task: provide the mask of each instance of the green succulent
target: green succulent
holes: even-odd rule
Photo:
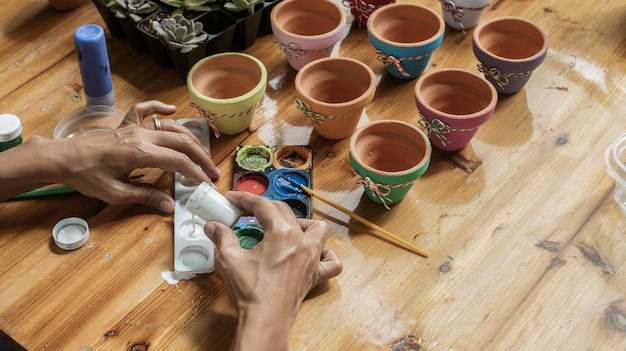
[[[129,19],[133,21],[133,22],[137,23],[143,18],[147,15],[154,12],[159,8],[158,4],[149,0],[109,0],[106,4],[115,14],[116,18]]]
[[[254,12],[254,6],[260,3],[263,3],[263,0],[230,0],[224,4],[224,9],[233,12],[240,12],[248,9],[248,12],[251,16]]]
[[[176,15],[179,14],[183,15],[191,11],[204,12],[212,11],[210,6],[205,6],[205,4],[210,3],[216,2],[216,0],[159,0],[163,3],[169,6],[177,8],[172,12],[172,15]]]
[[[184,53],[188,52],[197,47],[202,43],[207,40],[208,34],[202,32],[203,28],[202,24],[186,18],[182,14],[178,14],[160,21],[153,21],[152,25],[158,36],[167,44],[170,49]]]

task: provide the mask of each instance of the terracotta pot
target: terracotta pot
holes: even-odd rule
[[[207,119],[218,137],[222,133],[230,135],[240,133],[248,128],[255,114],[256,107],[264,95],[267,82],[267,70],[261,61],[248,54],[232,52],[211,55],[199,61],[191,68],[187,77],[187,84],[191,99],[197,109],[198,113]]]
[[[418,178],[422,176],[429,166],[432,149],[427,136],[417,127],[405,122],[396,120],[382,120],[369,123],[358,129],[350,139],[349,150],[350,161],[359,177],[367,195],[372,201],[383,204],[387,208],[403,199]]]
[[[444,20],[447,25],[455,29],[464,31],[476,26],[490,3],[490,0],[439,0],[441,5]]]
[[[420,117],[420,124],[428,130],[429,137],[433,145],[445,151],[452,151],[459,150],[466,146],[477,132],[479,127],[489,119],[494,112],[498,99],[498,95],[494,87],[485,79],[479,75],[469,71],[461,69],[450,68],[434,71],[419,78],[415,86],[415,101]]]
[[[270,15],[270,19],[272,30],[278,41],[279,48],[284,52],[289,63],[294,69],[299,70],[307,63],[325,57],[329,57],[335,44],[341,40],[346,34],[346,16],[341,6],[334,1],[324,0],[284,0],[276,5]]]
[[[385,5],[391,4],[396,2],[396,0],[348,0],[344,1],[344,5],[348,6],[352,15],[360,28],[366,27],[369,16],[377,9]]]
[[[65,11],[69,11],[79,7],[84,1],[85,0],[48,0],[51,6],[56,9],[58,10]]]
[[[373,99],[376,86],[374,73],[368,66],[354,59],[338,57],[329,57],[316,60],[304,66],[297,74],[295,80],[295,86],[297,94],[296,104],[298,109],[311,119],[315,130],[322,136],[329,139],[342,139],[351,135],[355,130],[364,109]]]
[[[479,70],[497,89],[501,93],[510,94],[518,92],[528,81],[533,71],[542,63],[546,56],[549,44],[548,36],[544,30],[525,19],[514,17],[499,17],[478,25],[473,32],[473,51],[479,62]]]
[[[445,27],[442,17],[427,7],[410,3],[397,3],[384,6],[373,12],[367,21],[368,37],[375,50],[379,60],[386,66],[389,73],[398,78],[405,79],[412,79],[420,75],[426,67],[433,51],[439,47],[443,39]]]

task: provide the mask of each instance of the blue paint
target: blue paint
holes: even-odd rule
[[[306,194],[299,185],[304,185],[308,187],[310,186],[310,177],[305,173],[298,170],[293,170],[279,169],[269,173],[268,176],[271,182],[270,189],[285,198],[294,198],[301,197]]]
[[[80,71],[87,105],[100,105],[115,106],[115,99],[113,91],[112,79],[104,32],[100,26],[93,24],[88,24],[80,27],[74,32],[74,39],[77,51]]]

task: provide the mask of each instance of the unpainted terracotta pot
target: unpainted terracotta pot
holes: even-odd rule
[[[402,200],[418,178],[424,174],[429,166],[432,148],[427,136],[420,128],[404,121],[392,120],[381,120],[366,124],[357,130],[350,139],[349,150],[350,161],[359,177],[367,195],[372,201],[383,204],[387,207]]]
[[[191,69],[187,77],[187,84],[191,99],[196,106],[213,127],[223,134],[233,135],[242,132],[248,128],[255,114],[256,107],[264,95],[267,83],[267,71],[262,62],[253,56],[244,53],[228,52],[206,57],[195,64]]]
[[[386,67],[387,71],[395,77],[403,79],[413,79],[420,75],[426,67],[433,53],[440,45],[443,39],[445,28],[445,24],[442,17],[434,11],[427,7],[412,3],[396,3],[383,6],[372,13],[367,21],[368,39],[376,51],[377,57]]]
[[[289,63],[295,70],[299,70],[306,64],[320,58],[329,57],[335,44],[339,42],[346,34],[346,15],[343,9],[336,1],[324,0],[283,0],[274,7],[270,15],[270,19],[272,30],[278,41],[279,48],[284,52]]]
[[[297,74],[295,80],[295,86],[297,94],[296,107],[312,120],[314,128],[321,136],[330,139],[342,139],[348,137],[354,132],[365,107],[373,100],[376,86],[374,73],[367,65],[355,59],[342,57],[329,57],[316,60],[304,66]]]
[[[480,24],[473,31],[473,51],[479,62],[479,70],[497,89],[501,93],[510,94],[518,92],[528,81],[532,73],[544,60],[547,54],[549,43],[547,33],[541,28],[526,19],[514,17],[498,17]]]
[[[419,78],[415,86],[415,101],[420,117],[420,124],[425,127],[428,132],[432,144],[440,149],[447,151],[455,151],[464,148],[477,132],[479,127],[491,117],[497,104],[498,95],[494,87],[484,78],[478,74],[463,69],[449,68],[431,72]]]

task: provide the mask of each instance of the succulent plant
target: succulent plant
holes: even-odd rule
[[[116,17],[125,19],[129,19],[136,23],[138,23],[141,19],[157,10],[160,7],[155,2],[148,0],[109,0],[106,4],[115,14]]]
[[[208,34],[202,32],[203,28],[202,24],[186,18],[180,14],[176,14],[169,18],[166,18],[160,21],[153,21],[152,25],[158,36],[167,44],[170,49],[184,53],[188,52],[197,47],[202,43],[207,40]]]
[[[177,8],[172,12],[172,15],[176,15],[179,14],[183,15],[191,11],[204,12],[212,11],[211,10],[210,6],[205,6],[205,4],[210,3],[216,2],[216,0],[159,0],[163,3],[169,6]]]
[[[240,12],[248,9],[249,16],[253,14],[255,5],[260,4],[258,3],[263,3],[263,0],[230,0],[225,3],[223,7],[227,10],[233,12]]]

